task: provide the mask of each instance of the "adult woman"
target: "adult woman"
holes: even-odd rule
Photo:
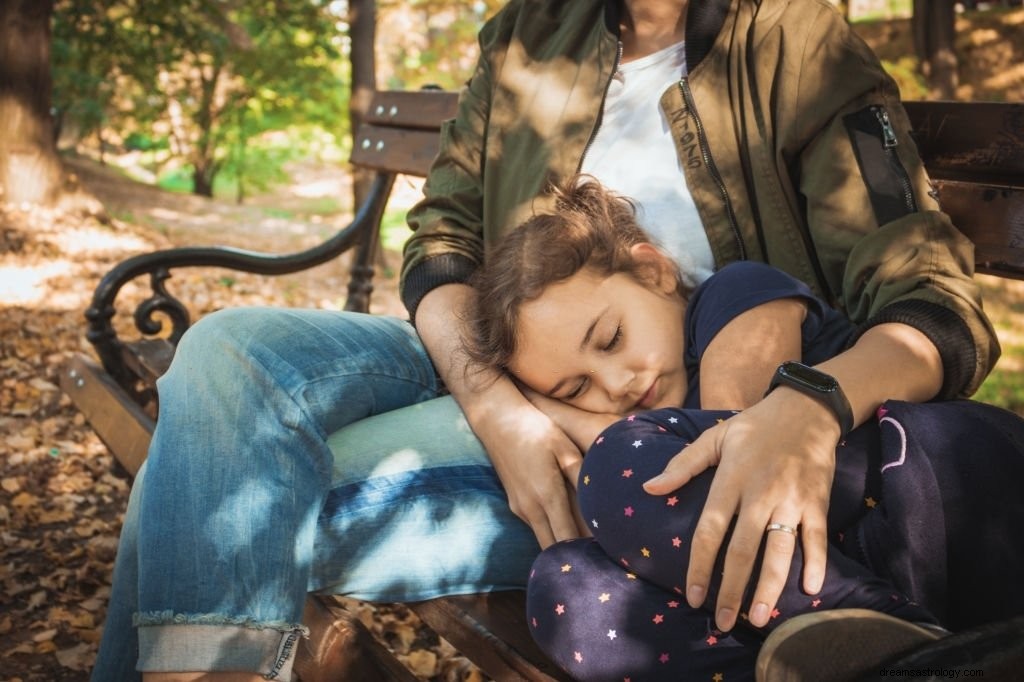
[[[576,445],[507,380],[475,380],[459,354],[458,314],[472,293],[465,282],[493,238],[519,223],[551,180],[584,169],[602,179],[622,158],[611,151],[604,169],[588,165],[589,153],[626,130],[623,118],[598,126],[611,101],[652,110],[655,122],[630,133],[661,133],[661,144],[644,136],[635,149],[669,149],[668,159],[642,156],[647,178],[675,178],[684,194],[666,198],[663,228],[688,223],[677,214],[688,204],[707,236],[687,237],[671,255],[706,271],[736,259],[766,260],[797,276],[863,326],[855,346],[838,358],[834,374],[851,400],[853,420],[863,421],[884,398],[917,400],[971,393],[999,354],[971,278],[971,247],[936,209],[889,78],[831,7],[811,0],[656,0],[540,2],[516,0],[481,32],[481,57],[427,183],[426,198],[409,215],[416,234],[407,247],[402,288],[416,331],[396,319],[299,311],[230,311],[203,320],[184,337],[173,366],[161,384],[161,414],[144,476],[137,482],[119,553],[112,603],[95,679],[130,679],[136,666],[156,681],[164,671],[250,671],[247,679],[288,677],[306,590],[329,589],[385,600],[521,586],[537,548],[579,534],[568,497],[581,457]],[[839,423],[820,403],[794,391],[778,390],[692,450],[696,469],[722,457],[687,581],[689,601],[701,602],[713,558],[733,512],[740,509],[719,598],[718,625],[728,630],[767,522],[802,527],[808,590],[820,584],[825,547],[824,519]],[[670,83],[616,96],[616,73],[664,50],[685,54],[686,68],[669,66]],[[431,441],[435,405],[423,401],[450,390],[480,441],[453,448]],[[792,542],[766,557],[757,594],[758,614],[769,612],[789,564]],[[383,438],[396,433],[415,457],[383,472],[377,461]],[[606,182],[647,208],[664,198]],[[677,460],[663,484],[673,487],[694,472]],[[386,506],[366,497],[369,489],[390,491]],[[330,451],[326,436],[340,429],[343,443]],[[502,560],[487,556],[501,537]],[[420,563],[401,553],[414,546]]]

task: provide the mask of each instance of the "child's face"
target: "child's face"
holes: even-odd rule
[[[585,268],[568,279],[548,287],[540,297],[522,306],[520,314],[518,349],[508,366],[512,374],[534,390],[588,411],[624,415],[633,411],[682,405],[687,385],[683,359],[683,315],[685,304],[677,292],[674,274],[663,277],[648,287],[623,272],[606,277]]]

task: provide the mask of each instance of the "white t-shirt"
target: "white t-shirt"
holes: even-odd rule
[[[677,83],[686,70],[684,44],[679,43],[647,56],[621,65],[608,88],[601,125],[583,161],[581,171],[597,178],[606,186],[636,202],[640,224],[677,261],[684,276],[694,286],[713,273],[714,261],[708,240],[685,180],[667,120],[659,105],[660,94]]]

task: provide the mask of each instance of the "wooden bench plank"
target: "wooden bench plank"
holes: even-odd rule
[[[414,130],[368,125],[364,125],[360,129],[351,158],[351,163],[361,167],[420,176],[425,176],[438,151],[439,145],[438,131]]]
[[[154,420],[93,360],[81,354],[75,354],[63,369],[60,379],[61,387],[85,416],[95,431],[130,475],[134,477],[145,460],[155,424]]]
[[[568,681],[573,679],[546,659],[530,635],[526,620],[525,593],[521,591],[504,591],[485,594],[454,596],[409,604],[419,617],[497,682],[510,682],[523,679],[543,682]]]
[[[1024,105],[987,102],[921,102],[911,101],[904,104],[914,130],[914,136],[920,154],[931,177],[943,179],[956,179],[1021,187],[1024,182]]]
[[[434,90],[420,90],[418,91],[381,91],[375,94],[364,120],[365,123],[378,126],[425,129],[436,133],[444,121],[456,117],[458,93],[450,91]]]

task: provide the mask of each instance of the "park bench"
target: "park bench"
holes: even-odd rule
[[[167,369],[177,341],[190,323],[185,306],[168,292],[165,282],[176,267],[213,266],[269,275],[296,273],[353,251],[346,310],[368,311],[381,218],[398,173],[424,177],[436,152],[441,123],[456,113],[456,94],[442,91],[378,92],[356,137],[351,164],[376,172],[371,191],[351,223],[321,245],[299,253],[277,256],[220,248],[180,248],[136,256],[117,265],[100,281],[86,315],[88,337],[99,359],[78,354],[62,370],[61,385],[128,473],[133,475],[144,460],[156,417],[155,380]],[[936,186],[943,208],[976,245],[977,272],[1024,280],[1024,104],[992,103],[909,102],[905,104],[915,129],[918,146]],[[424,622],[495,680],[563,680],[567,677],[542,655],[527,633],[524,596],[521,592],[441,598],[409,605]],[[416,679],[334,597],[318,596],[307,600],[306,621],[313,633],[302,644],[296,670],[302,682],[337,680],[412,680]],[[114,332],[115,301],[124,284],[148,274],[152,295],[133,312],[141,338],[125,342]],[[171,323],[170,333],[162,330],[153,313],[163,313]]]

